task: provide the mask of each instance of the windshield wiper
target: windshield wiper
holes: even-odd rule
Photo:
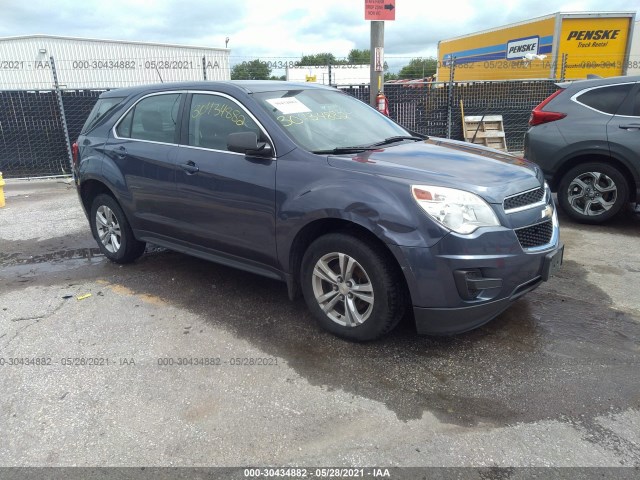
[[[379,142],[374,143],[369,146],[372,146],[370,147],[387,145],[393,143],[403,140],[407,140],[422,141],[425,139],[420,137],[414,136],[394,136],[386,138],[386,139]]]
[[[377,147],[404,140],[422,141],[426,138],[406,135],[408,136],[393,136],[367,146],[357,146],[337,147],[333,149],[312,151],[312,153],[321,154],[355,153],[363,151],[370,151],[377,150]]]
[[[330,154],[351,153],[355,153],[365,151],[372,151],[378,149],[371,146],[350,146],[348,147],[337,147],[333,149],[312,151],[312,153],[319,154]]]

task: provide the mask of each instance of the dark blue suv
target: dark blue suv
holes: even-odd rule
[[[301,293],[322,327],[344,338],[367,341],[389,332],[410,308],[419,333],[452,334],[472,329],[492,319],[518,298],[546,281],[561,264],[563,251],[554,204],[541,171],[532,163],[497,151],[460,142],[416,136],[362,102],[332,88],[303,84],[253,81],[165,84],[116,90],[103,93],[91,113],[74,148],[74,172],[79,196],[101,251],[115,263],[132,262],[143,254],[147,242],[286,282],[291,299]]]

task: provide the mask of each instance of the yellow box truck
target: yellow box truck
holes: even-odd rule
[[[438,45],[438,62],[437,81],[446,81],[450,79],[452,63],[455,81],[560,78],[571,79],[585,78],[589,73],[606,77],[626,74],[635,20],[635,12],[582,12],[578,13],[558,13],[442,41]]]

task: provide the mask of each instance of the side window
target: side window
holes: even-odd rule
[[[106,98],[99,98],[90,113],[81,131],[83,133],[87,132],[91,129],[110,112],[118,106],[126,97],[108,97]]]
[[[193,94],[189,115],[189,145],[227,151],[227,136],[231,133],[253,131],[260,137],[260,128],[238,104],[226,98],[217,95],[199,94]]]
[[[132,110],[121,120],[116,129],[118,136],[126,138],[145,140],[167,143],[175,143],[176,127],[181,94],[162,94],[148,97],[138,102]]]
[[[633,86],[632,84],[627,84],[623,85],[618,85],[593,89],[586,92],[577,97],[578,101],[590,107],[602,112],[610,114],[615,114],[625,98],[631,90]]]
[[[131,109],[123,119],[121,120],[116,129],[117,135],[122,138],[131,138],[131,129],[133,116],[135,109]]]

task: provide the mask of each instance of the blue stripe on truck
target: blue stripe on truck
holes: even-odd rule
[[[444,61],[450,60],[453,55],[456,59],[456,64],[461,64],[495,60],[506,59],[506,44],[502,44],[489,46],[445,54],[443,58]],[[539,41],[539,54],[546,54],[551,53],[552,49],[553,35],[541,37]]]

